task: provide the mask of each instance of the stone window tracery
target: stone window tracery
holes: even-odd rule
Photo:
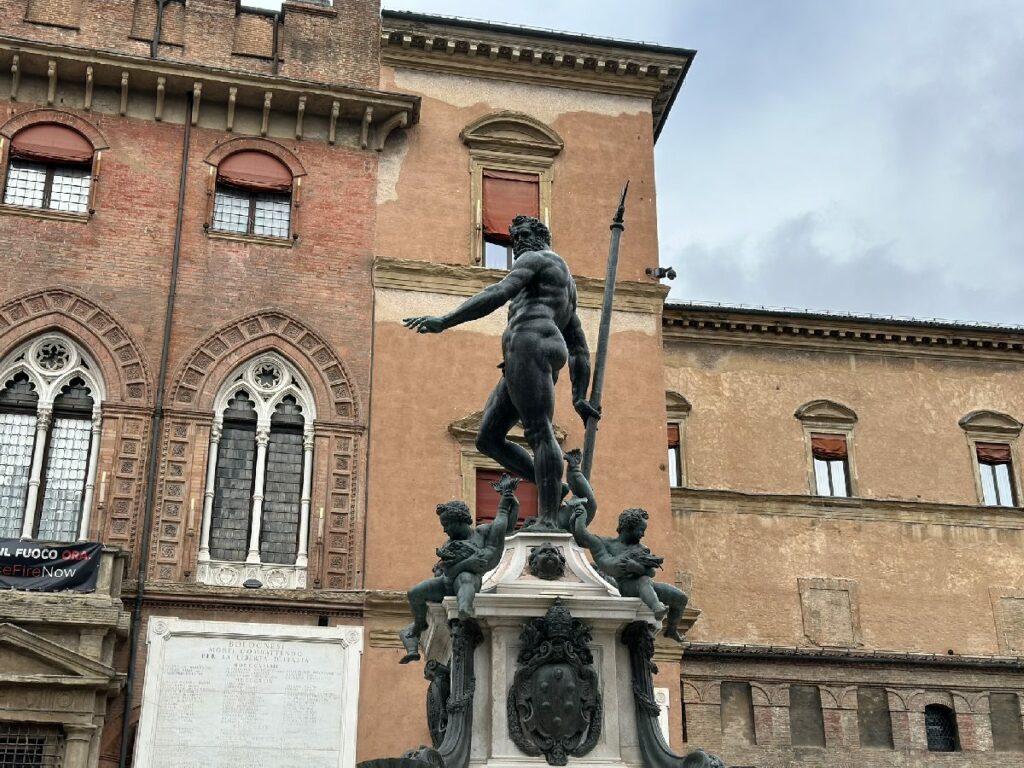
[[[250,579],[277,588],[305,588],[308,559],[307,546],[311,487],[315,408],[308,386],[297,370],[276,353],[269,353],[249,361],[229,376],[217,397],[210,442],[197,577],[200,582],[235,587]]]
[[[105,395],[96,364],[72,341],[61,334],[47,334],[16,349],[0,366],[0,538],[33,538],[58,541],[82,540],[87,537],[93,501],[101,424],[101,403]]]

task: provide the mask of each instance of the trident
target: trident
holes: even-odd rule
[[[625,201],[629,185],[628,179],[622,190],[619,204],[610,226],[611,234],[597,349],[589,401],[596,410],[600,411],[608,347],[620,241],[624,226]],[[582,473],[588,480],[590,479],[598,427],[598,419],[592,417],[587,420],[582,463]]]

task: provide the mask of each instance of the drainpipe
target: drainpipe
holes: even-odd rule
[[[273,15],[272,54],[272,74],[276,76],[279,72],[279,29],[280,13],[275,12]]]
[[[185,0],[156,0],[157,7],[155,25],[151,43],[150,58],[157,58],[162,31],[162,23],[164,8],[168,2],[181,2],[184,7]]]
[[[122,719],[122,729],[118,768],[126,768],[129,754],[129,726],[136,673],[142,610],[149,556],[159,459],[158,455],[163,417],[163,407],[180,259],[181,243],[191,131],[192,92],[187,92],[175,230],[169,285],[166,306],[154,412],[152,418],[146,478],[146,492],[136,592],[129,633],[129,658]],[[161,5],[168,0],[158,0]]]

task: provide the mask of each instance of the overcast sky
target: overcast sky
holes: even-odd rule
[[[674,266],[678,273],[671,299],[1024,324],[1024,2],[1020,0],[659,0],[627,3],[598,0],[520,0],[502,3],[467,0],[384,0],[384,8],[470,17],[693,48],[699,51],[656,148],[662,264]]]

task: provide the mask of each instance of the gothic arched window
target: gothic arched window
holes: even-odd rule
[[[103,390],[97,367],[75,343],[61,334],[48,334],[16,349],[0,366],[0,538],[32,538],[57,541],[71,541],[87,538],[95,481]]]
[[[230,375],[217,398],[210,443],[197,579],[202,582],[223,585],[238,585],[253,578],[271,587],[305,587],[315,408],[308,387],[297,370],[277,354],[268,353],[248,362]]]

